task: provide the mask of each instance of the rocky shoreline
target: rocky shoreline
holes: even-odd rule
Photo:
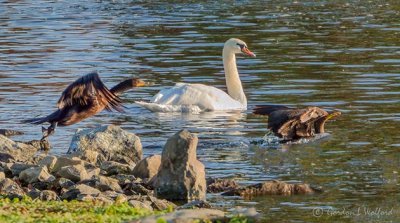
[[[90,129],[78,130],[73,137],[67,154],[59,156],[47,155],[39,150],[40,146],[32,141],[27,143],[13,141],[8,136],[21,133],[16,131],[0,129],[0,194],[9,198],[21,198],[25,196],[46,201],[56,201],[69,200],[103,202],[108,205],[117,202],[127,202],[130,206],[151,210],[162,210],[173,208],[174,212],[161,216],[168,222],[189,222],[196,219],[207,219],[212,221],[227,219],[227,213],[216,209],[206,202],[206,193],[220,193],[224,196],[240,196],[247,198],[264,195],[278,195],[311,194],[319,191],[306,184],[289,184],[279,181],[270,181],[248,186],[242,186],[232,179],[216,179],[206,178],[205,166],[197,159],[197,136],[183,129],[168,139],[164,147],[161,155],[153,155],[143,158],[142,144],[139,137],[116,126],[110,125]],[[255,210],[247,210],[232,214],[242,214],[256,221],[258,215]],[[133,222],[153,222],[160,216],[152,216]]]

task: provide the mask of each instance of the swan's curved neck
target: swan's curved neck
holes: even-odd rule
[[[245,95],[243,89],[239,75],[236,63],[236,57],[234,53],[225,48],[224,47],[223,54],[223,59],[224,67],[226,82],[228,93],[233,99],[238,101],[245,107],[247,107],[247,100]]]

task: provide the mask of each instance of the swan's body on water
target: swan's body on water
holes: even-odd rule
[[[191,112],[214,111],[239,110],[247,110],[247,100],[243,90],[236,64],[236,58],[235,54],[239,53],[243,53],[250,56],[255,57],[255,54],[248,49],[246,43],[238,39],[232,38],[225,42],[223,50],[223,59],[226,82],[228,93],[215,87],[199,84],[178,83],[172,88],[162,90],[152,98],[151,102],[138,101],[136,103],[154,112]]]

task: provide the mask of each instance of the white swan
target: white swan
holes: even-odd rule
[[[207,111],[240,110],[247,110],[247,100],[243,90],[236,64],[236,58],[235,54],[239,53],[243,53],[250,56],[255,57],[255,54],[250,51],[247,46],[246,43],[239,39],[232,38],[225,42],[223,50],[223,60],[226,82],[228,93],[214,87],[201,84],[177,83],[173,88],[161,90],[158,94],[156,94],[150,102],[137,101],[136,103],[154,112],[198,112]]]

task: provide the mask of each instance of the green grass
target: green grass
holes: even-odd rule
[[[21,200],[17,199],[11,200],[0,196],[0,223],[26,223],[24,222],[56,223],[60,222],[65,223],[85,222],[92,223],[101,223],[105,222],[116,223],[132,220],[151,215],[158,215],[174,211],[170,208],[164,211],[152,211],[145,209],[132,208],[128,203],[116,203],[109,205],[100,202],[80,201],[47,201],[33,200],[29,197],[25,197]],[[216,222],[227,223],[249,223],[248,218],[237,216],[232,218]],[[156,223],[166,223],[166,221],[160,216]],[[209,220],[198,220],[194,222],[201,222],[212,223]]]
[[[17,199],[11,200],[7,198],[0,198],[0,222],[8,223],[15,222],[47,222],[52,223],[63,222],[119,222],[136,219],[150,215],[159,214],[172,211],[171,209],[161,212],[156,212],[145,209],[139,209],[131,207],[126,202],[117,204],[105,205],[99,202],[61,201],[45,201],[33,200],[28,197],[21,200]]]

